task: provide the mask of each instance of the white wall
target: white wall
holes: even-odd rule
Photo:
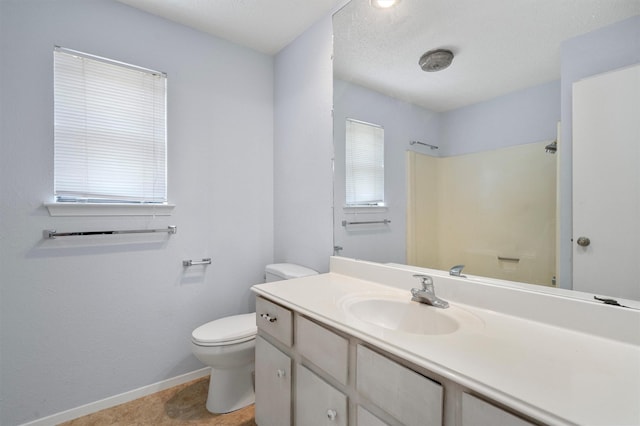
[[[0,5],[0,153],[1,405],[0,424],[8,426],[19,424],[202,368],[190,351],[190,333],[195,326],[225,315],[252,311],[254,302],[248,287],[262,280],[263,266],[273,260],[273,58],[187,28],[109,0],[1,0]],[[53,200],[53,145],[52,53],[54,44],[168,72],[168,151],[169,199],[177,205],[171,217],[51,217],[41,203]],[[166,227],[171,224],[178,225],[178,234],[62,238],[52,241],[42,239],[42,231],[51,227],[63,231]],[[181,260],[213,257],[212,266],[184,270]],[[331,131],[329,123],[324,130],[304,126],[310,135]],[[317,204],[330,211],[326,194],[321,194]]]
[[[275,61],[275,80],[274,197],[275,261],[297,263],[322,272],[328,271],[329,256],[333,253],[332,220],[332,158],[333,154],[332,133],[332,26],[331,17],[327,16],[319,21],[278,54]]]

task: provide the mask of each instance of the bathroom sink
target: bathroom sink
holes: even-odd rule
[[[385,329],[420,335],[440,335],[453,333],[466,324],[481,323],[480,319],[462,309],[451,305],[447,310],[411,301],[411,294],[401,298],[396,295],[362,295],[345,298],[341,304],[345,312],[359,320]]]

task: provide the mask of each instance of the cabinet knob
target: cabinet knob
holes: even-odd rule
[[[278,369],[276,373],[276,374],[278,378],[282,378],[286,376],[286,374],[285,370],[281,369]]]
[[[327,416],[329,420],[334,421],[337,417],[337,413],[335,410],[331,409],[330,409],[328,410],[327,411]]]
[[[276,317],[272,317],[267,313],[264,313],[260,314],[260,317],[272,323],[276,321],[277,321],[277,319]]]

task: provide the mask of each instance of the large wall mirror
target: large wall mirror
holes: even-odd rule
[[[337,255],[379,262],[407,264],[445,270],[464,263],[464,273],[565,289],[578,289],[573,282],[573,258],[583,254],[573,238],[572,84],[584,78],[640,63],[640,0],[486,0],[402,0],[390,8],[373,7],[371,0],[353,0],[334,15],[334,242]],[[384,201],[365,205],[347,205],[345,199],[346,123],[352,119],[384,128]],[[640,283],[636,280],[628,290],[589,288],[594,292],[629,299],[640,299]],[[433,58],[421,59],[425,52],[448,51],[454,56],[449,67]],[[640,195],[640,182],[627,185],[620,195],[630,190]],[[423,71],[419,62],[425,62],[439,71]],[[604,164],[599,174],[604,174],[616,164]]]

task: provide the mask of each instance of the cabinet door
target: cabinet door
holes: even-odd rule
[[[533,424],[522,419],[512,414],[467,393],[463,393],[462,404],[462,425],[465,426],[533,426]]]
[[[260,426],[285,426],[291,424],[291,359],[286,355],[258,335],[256,339],[255,368],[255,421]]]
[[[373,351],[361,345],[357,345],[357,352],[356,383],[358,392],[403,424],[409,426],[431,426],[442,425],[443,407],[443,391],[441,385]]]
[[[321,426],[332,425],[347,426],[348,422],[347,403],[347,397],[327,383],[303,366],[298,365],[296,372],[296,391],[295,414],[295,424],[301,426]]]
[[[360,406],[357,406],[357,426],[388,426],[388,424],[384,422],[374,415],[367,410]]]
[[[301,316],[297,316],[295,338],[297,348],[299,353],[324,371],[343,384],[347,384],[348,372],[348,360],[349,344],[348,340],[317,324]]]

